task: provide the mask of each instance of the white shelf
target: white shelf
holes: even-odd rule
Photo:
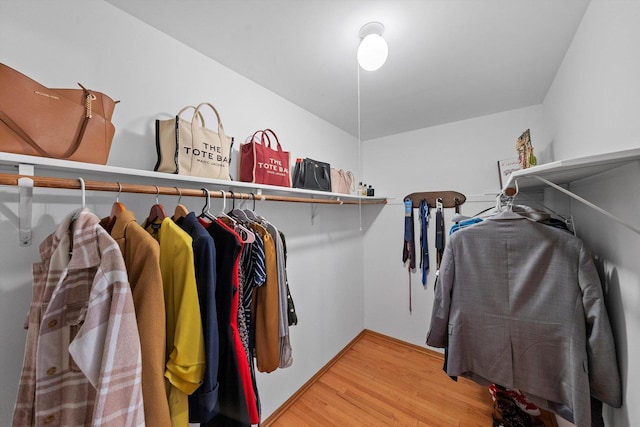
[[[335,199],[356,201],[360,199],[371,203],[377,201],[384,204],[387,198],[381,197],[369,197],[285,187],[257,184],[237,181],[229,181],[164,173],[152,171],[55,159],[0,152],[0,169],[6,173],[18,174],[18,165],[33,165],[35,170],[34,175],[39,176],[61,177],[68,178],[80,177],[87,179],[137,184],[152,184],[164,186],[178,186],[198,189],[202,187],[230,191],[281,196],[306,197],[322,199]]]
[[[536,179],[524,179],[533,177],[533,175],[541,177],[556,184],[564,184],[593,176],[606,171],[614,169],[634,161],[640,160],[640,148],[626,150],[552,162],[513,172],[509,177],[503,188],[503,192],[507,193],[507,189],[514,189],[516,180],[519,189],[528,189],[543,188],[546,184]]]
[[[520,190],[542,188],[549,186],[584,204],[640,235],[640,228],[633,224],[628,223],[613,215],[606,210],[598,206],[562,187],[561,185],[581,180],[640,160],[640,149],[630,149],[616,152],[606,153],[567,160],[553,162],[514,172],[510,176],[502,190],[505,195],[512,196]]]

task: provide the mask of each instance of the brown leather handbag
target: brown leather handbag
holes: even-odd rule
[[[13,153],[100,164],[106,164],[115,130],[111,118],[117,102],[104,94],[87,89],[80,85],[81,89],[50,89],[9,67],[0,63],[0,151]]]

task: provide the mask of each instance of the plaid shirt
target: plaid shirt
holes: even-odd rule
[[[141,391],[141,362],[140,347],[133,302],[122,255],[116,243],[99,224],[99,219],[84,208],[67,216],[57,230],[40,244],[41,262],[33,264],[33,297],[27,321],[27,335],[23,367],[13,419],[13,426],[144,426],[143,401]]]

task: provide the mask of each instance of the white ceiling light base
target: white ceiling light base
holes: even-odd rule
[[[388,54],[388,47],[386,42],[382,36],[384,32],[384,25],[378,22],[372,22],[364,25],[361,29],[359,33],[361,40],[357,53],[358,64],[365,70],[372,71],[379,69],[386,61]]]

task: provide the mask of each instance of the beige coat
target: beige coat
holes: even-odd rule
[[[13,420],[13,426],[70,425],[97,425],[144,426],[143,397],[139,385],[139,374],[142,363],[134,306],[123,259],[115,242],[98,223],[99,219],[85,208],[66,216],[55,232],[46,238],[40,246],[41,262],[34,263],[33,297],[27,321],[28,327],[24,361]]]

